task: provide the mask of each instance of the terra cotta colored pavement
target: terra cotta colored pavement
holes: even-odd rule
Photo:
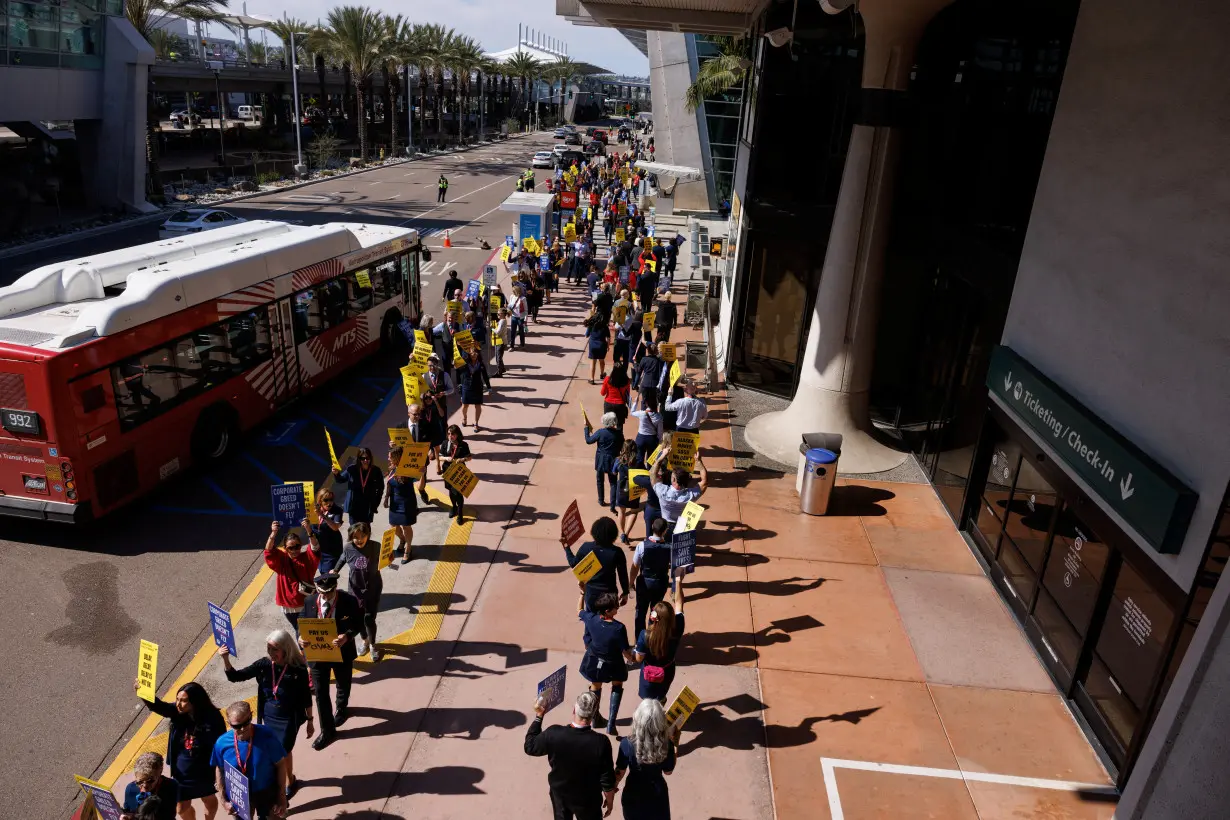
[[[687,576],[687,627],[675,687],[689,686],[703,702],[684,730],[676,773],[669,779],[674,817],[743,820],[823,818],[1104,818],[1114,804],[1089,798],[1076,784],[1107,784],[1105,772],[1015,624],[929,486],[840,480],[827,518],[799,514],[793,476],[734,467],[725,396],[717,386],[700,448],[713,475],[694,574]],[[574,498],[587,525],[608,511],[597,504],[592,448],[582,441],[581,403],[595,423],[603,410],[598,388],[589,385],[580,332],[585,299],[566,283],[530,330],[529,347],[507,353],[508,376],[496,379],[477,434],[468,431],[480,483],[466,506],[476,518],[456,581],[454,601],[435,641],[404,647],[356,681],[352,718],[326,752],[296,751],[296,766],[304,786],[292,802],[293,816],[396,818],[550,817],[545,762],[521,751],[537,683],[562,665],[568,669],[566,703],[547,715],[547,724],[567,722],[571,702],[584,685],[576,672],[582,648],[576,586],[558,542],[561,515]],[[623,734],[638,702],[634,669],[619,716]],[[632,624],[632,601],[618,618]]]

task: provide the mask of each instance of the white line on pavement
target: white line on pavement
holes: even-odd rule
[[[396,227],[402,227],[416,220],[421,219],[430,213],[452,203],[446,203],[438,204],[437,206],[400,223]],[[506,177],[502,177],[489,184],[462,195],[467,196],[476,193],[513,178],[511,175]]]

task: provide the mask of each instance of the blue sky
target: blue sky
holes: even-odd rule
[[[518,22],[568,43],[570,56],[574,59],[587,61],[619,73],[641,76],[648,76],[648,60],[614,29],[576,26],[555,15],[555,0],[366,0],[344,0],[337,2],[324,0],[246,0],[247,11],[251,13],[280,17],[284,13],[314,22],[317,18],[324,19],[330,8],[347,3],[364,4],[389,14],[401,14],[413,21],[440,23],[477,39],[487,51],[493,52],[516,46]],[[229,6],[237,12],[243,8],[245,0],[231,0]]]

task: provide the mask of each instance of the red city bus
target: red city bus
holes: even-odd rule
[[[265,221],[254,221],[33,270],[0,291],[0,514],[69,522],[99,517],[143,495],[192,464],[219,460],[233,448],[239,435],[270,416],[283,405],[315,389],[402,333],[398,323],[420,316],[419,269],[424,252],[417,231],[380,225],[341,223],[305,227]]]

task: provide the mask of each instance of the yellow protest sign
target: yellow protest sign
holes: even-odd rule
[[[620,217],[625,216],[627,212],[627,207],[625,202],[621,200],[617,205],[617,210]]]
[[[139,684],[136,691],[138,698],[151,703],[156,699],[158,645],[142,639],[140,643],[137,679]]]
[[[699,442],[699,433],[676,432],[672,434],[671,448],[668,465],[672,469],[684,469],[690,472],[693,468]]]
[[[452,314],[456,317],[461,316],[462,306],[461,301],[455,300],[447,300],[446,305],[446,313]]]
[[[332,643],[338,636],[335,618],[300,618],[298,622],[299,635],[304,644],[303,649],[305,658],[309,661],[322,662],[342,662],[341,648]]]
[[[677,357],[677,351],[674,343],[663,343],[658,345],[659,357],[663,362],[675,362]]]
[[[469,470],[463,462],[453,460],[442,474],[446,483],[465,497],[468,498],[479,482],[478,478]]]
[[[420,329],[414,329],[415,341],[415,346],[422,345],[429,346],[428,338],[425,331]]]
[[[382,570],[391,565],[396,543],[396,529],[390,528],[383,533],[381,540],[381,548],[379,558],[378,569]]]
[[[454,368],[460,368],[465,366],[465,360],[460,348],[456,340],[454,340],[453,351],[453,364]]]
[[[644,328],[651,328],[654,326],[654,322],[656,318],[656,311],[647,311],[643,314],[642,321]]]
[[[651,272],[656,272],[656,261],[651,259],[646,259],[644,262],[645,269]]]
[[[669,379],[670,389],[673,389],[682,376],[683,375],[679,360],[676,359],[672,364],[669,373]]]
[[[416,478],[421,477],[428,463],[431,442],[408,442],[402,445],[403,451],[395,472],[397,476]]]
[[[403,386],[406,404],[409,406],[420,403],[419,402],[422,391],[422,379],[415,372],[412,364],[399,369],[403,380]]]
[[[639,477],[650,477],[650,471],[638,469],[630,469],[628,472],[628,491],[630,500],[635,501],[642,497],[645,493],[645,488],[635,483],[635,479]]]
[[[593,429],[592,423],[590,421],[584,407],[583,403],[579,402],[579,405],[583,418],[584,425],[588,428]]]
[[[692,501],[687,502],[676,523],[674,532],[678,533],[683,532],[689,532],[695,529],[704,513],[706,508]]]
[[[615,243],[622,243],[625,238],[625,233],[624,228],[615,228]]]
[[[502,262],[507,263],[511,255],[511,247],[506,244],[501,247],[499,257]]]
[[[492,313],[496,313],[504,304],[504,296],[500,293],[493,292],[490,299],[490,307]]]
[[[372,288],[369,271],[365,270],[361,270],[356,273],[356,279],[360,288],[368,289]]]
[[[591,552],[573,567],[574,574],[581,583],[586,583],[602,570],[602,566],[595,552]]]
[[[616,304],[613,308],[613,312],[614,322],[619,325],[623,325],[627,318],[628,305],[623,304]]]
[[[304,489],[304,495],[306,512],[309,523],[314,525],[319,523],[318,516],[314,499],[315,489],[315,484],[310,480],[305,482],[284,482],[287,484],[300,484]]]
[[[403,378],[407,375],[418,377],[426,373],[428,368],[429,358],[432,352],[432,348],[426,343],[417,343],[412,351],[410,360],[406,366],[401,369],[403,373]]]
[[[334,471],[341,472],[341,466],[337,458],[333,442],[330,434],[326,427],[325,432],[331,464]]]
[[[673,702],[666,714],[668,725],[675,729],[682,727],[700,704],[699,698],[686,685]]]
[[[470,330],[459,330],[453,337],[455,345],[466,351],[479,349],[478,342],[474,339]]]
[[[392,446],[403,446],[411,441],[411,433],[409,428],[392,428],[388,428],[389,441]]]
[[[661,453],[662,449],[662,444],[659,444],[650,455],[647,463],[652,466],[658,459]]]
[[[564,237],[567,242],[576,242],[576,233],[575,226],[571,223],[566,223],[564,227]]]

